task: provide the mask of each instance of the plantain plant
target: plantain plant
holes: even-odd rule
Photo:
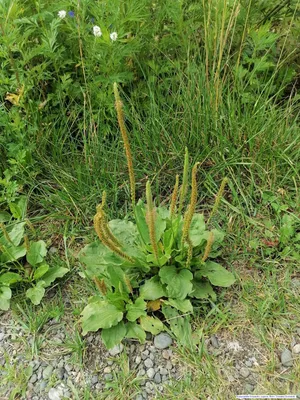
[[[149,180],[146,185],[146,202],[140,199],[136,204],[135,197],[135,182],[132,157],[128,136],[125,125],[122,105],[116,83],[114,89],[118,119],[127,158],[134,220],[132,222],[129,217],[108,221],[105,211],[106,207],[106,192],[103,193],[102,202],[97,208],[97,212],[94,218],[94,227],[99,240],[87,245],[80,253],[80,260],[85,266],[85,275],[94,280],[100,294],[91,298],[82,313],[81,322],[84,336],[90,331],[102,330],[102,339],[107,348],[115,346],[125,338],[133,338],[145,342],[147,332],[155,334],[170,328],[183,344],[188,344],[190,330],[189,319],[193,311],[193,301],[210,298],[216,300],[215,287],[228,287],[234,283],[234,276],[217,262],[213,260],[220,256],[220,246],[224,238],[224,233],[216,229],[209,230],[206,225],[204,215],[196,212],[197,198],[197,162],[192,169],[190,201],[187,201],[189,183],[189,156],[186,148],[182,183],[179,188],[179,178],[177,174],[169,207],[155,206]],[[226,183],[224,178],[216,199],[210,218],[217,211]]]

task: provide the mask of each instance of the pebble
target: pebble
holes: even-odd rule
[[[160,374],[163,375],[168,375],[168,372],[166,368],[159,367]]]
[[[47,382],[43,380],[41,380],[39,384],[39,390],[42,391],[46,388],[47,384]]]
[[[57,369],[56,374],[58,379],[62,380],[64,378],[65,370],[63,367],[61,367]]]
[[[161,375],[157,372],[154,377],[154,381],[156,384],[160,384],[161,382]]]
[[[104,374],[104,379],[107,381],[111,381],[113,379],[113,375],[111,374]]]
[[[61,400],[63,393],[61,393],[61,391],[57,389],[53,388],[52,387],[49,391],[48,396],[50,400]]]
[[[140,364],[141,362],[141,357],[140,356],[136,356],[135,361],[136,364]]]
[[[163,358],[167,360],[170,358],[170,352],[167,350],[163,350],[162,355]]]
[[[94,385],[98,383],[98,376],[97,375],[93,375],[91,378],[91,383]]]
[[[172,345],[172,338],[166,333],[161,333],[156,336],[155,336],[154,340],[154,344],[157,349],[165,349]]]
[[[250,372],[248,368],[243,367],[242,368],[241,367],[239,371],[240,375],[244,378],[247,378],[250,374]]]
[[[300,344],[297,344],[293,347],[292,352],[295,354],[300,354]]]
[[[139,395],[136,396],[135,400],[144,400],[144,397],[143,396],[139,394]]]
[[[149,368],[147,371],[147,375],[149,379],[152,379],[153,378],[155,374],[155,370],[153,368]]]
[[[149,358],[147,358],[144,362],[144,364],[147,369],[152,368],[154,364],[153,365],[153,361]]]
[[[253,365],[251,360],[246,360],[245,363],[246,367],[252,367],[252,365]]]
[[[33,384],[38,380],[38,378],[36,374],[33,374],[30,379],[29,382]]]
[[[0,341],[2,341],[5,335],[4,333],[0,332]]]
[[[281,354],[281,362],[283,366],[287,367],[291,367],[293,364],[293,359],[291,351],[286,348],[285,348]]]
[[[144,376],[146,373],[146,372],[143,368],[139,370],[137,374],[138,377]]]
[[[49,379],[51,377],[53,370],[53,366],[50,365],[48,366],[44,369],[42,374],[44,379]]]
[[[215,335],[212,335],[210,339],[211,345],[215,348],[219,348],[220,346],[218,339]]]
[[[113,347],[113,348],[109,350],[109,354],[112,356],[115,356],[119,354],[123,351],[124,347],[123,344],[120,344]]]
[[[254,391],[255,387],[254,385],[247,383],[245,386],[245,390],[246,394],[248,394]]]

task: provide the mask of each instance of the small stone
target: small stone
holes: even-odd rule
[[[246,394],[253,392],[255,388],[255,386],[251,384],[247,383],[245,386],[245,390]]]
[[[2,341],[5,335],[3,332],[0,332],[0,341]]]
[[[111,373],[111,367],[105,367],[103,371],[105,373]]]
[[[163,358],[167,360],[170,358],[170,355],[168,350],[163,350],[162,355]]]
[[[154,364],[153,365],[153,361],[149,358],[147,358],[144,362],[144,364],[147,369],[152,368]]]
[[[48,252],[50,254],[54,254],[58,252],[58,249],[56,247],[52,246],[52,248],[51,246]]]
[[[104,374],[104,379],[107,381],[111,381],[113,379],[113,375],[111,374]]]
[[[33,374],[30,379],[29,382],[33,384],[38,380],[38,378],[36,374]]]
[[[243,367],[241,368],[240,368],[239,372],[240,374],[243,378],[247,378],[250,374],[250,372],[247,368]]]
[[[61,400],[62,396],[62,395],[61,391],[54,388],[52,388],[49,390],[48,397],[51,400]]]
[[[300,354],[300,344],[297,344],[293,347],[292,352],[295,354]]]
[[[141,355],[141,356],[144,361],[147,357],[148,359],[149,353],[149,352],[150,351],[146,350],[142,352]]]
[[[124,347],[123,344],[120,344],[113,347],[113,348],[109,350],[109,354],[112,356],[115,356],[119,354],[123,351]]]
[[[136,396],[135,400],[144,400],[144,397],[143,396],[139,394],[139,395]]]
[[[155,336],[154,340],[154,344],[156,348],[161,349],[165,349],[171,345],[172,343],[172,338],[166,333],[160,333],[159,335]]]
[[[161,375],[157,372],[154,377],[154,381],[156,384],[160,384],[161,382]]]
[[[155,370],[153,368],[149,368],[147,371],[147,375],[149,379],[152,379],[153,378],[155,374]]]
[[[140,369],[137,374],[138,377],[144,376],[146,373],[146,371],[144,369]]]
[[[134,353],[135,349],[135,345],[133,343],[130,347],[130,353]]]
[[[41,380],[39,384],[39,390],[42,391],[46,388],[47,384],[47,382],[43,380]]]
[[[159,370],[161,375],[168,375],[168,372],[166,368],[164,368],[160,367]]]
[[[293,360],[291,351],[285,348],[281,354],[281,362],[283,366],[287,367],[291,367],[293,364]]]
[[[172,370],[173,366],[171,362],[169,360],[166,364],[166,369],[168,370]]]
[[[218,348],[220,347],[218,339],[215,335],[212,335],[210,339],[211,344],[214,348]]]
[[[135,363],[138,364],[142,363],[141,362],[141,357],[139,356],[138,355],[135,359]]]
[[[52,374],[53,370],[53,366],[50,365],[48,366],[43,370],[43,374],[42,374],[44,379],[49,379]]]
[[[252,367],[252,365],[253,365],[251,360],[246,360],[245,363],[246,367]]]
[[[111,360],[109,360],[105,363],[107,363],[107,365],[111,366],[115,363]]]
[[[65,370],[63,367],[61,367],[57,369],[56,374],[58,379],[62,380],[64,378]]]
[[[149,357],[153,362],[155,358],[155,355],[152,353],[150,353]]]
[[[93,375],[91,378],[91,384],[94,385],[98,383],[98,376],[97,375]]]

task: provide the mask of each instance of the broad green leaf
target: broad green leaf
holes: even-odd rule
[[[197,213],[193,215],[193,216],[189,232],[189,236],[191,241],[192,241],[193,247],[199,246],[201,243],[203,239],[203,234],[205,231],[205,226],[204,215],[202,214]]]
[[[143,329],[153,334],[154,335],[156,335],[165,329],[165,328],[162,322],[158,319],[154,317],[146,316],[144,316],[140,318],[140,324]]]
[[[171,228],[167,230],[166,230],[163,235],[163,242],[164,250],[166,254],[166,255],[170,256],[172,251],[172,249],[174,242],[174,236],[173,229]]]
[[[169,219],[170,213],[170,212],[168,208],[163,206],[160,206],[156,208],[157,215],[158,213],[163,220]]]
[[[146,339],[146,333],[142,328],[140,325],[135,322],[129,322],[126,324],[127,330],[126,337],[128,338],[135,339],[135,338],[139,340],[142,343],[144,343]]]
[[[190,323],[190,316],[184,315],[186,316],[181,316],[178,311],[173,308],[169,306],[163,306],[162,311],[167,321],[170,326],[171,330],[177,339],[180,344],[189,348],[193,350],[194,346],[192,335],[192,331]]]
[[[108,266],[106,275],[108,276],[110,283],[115,289],[119,289],[123,292],[125,292],[130,293],[132,289],[131,288],[129,278],[121,268],[117,266],[112,266],[114,267]]]
[[[145,282],[145,283],[140,289],[140,297],[146,300],[156,300],[162,297],[166,296],[166,292],[158,277],[156,276]]]
[[[127,331],[126,327],[123,321],[122,321],[118,323],[118,324],[107,329],[102,329],[102,333],[101,334],[102,340],[107,349],[110,349],[119,344],[125,336]]]
[[[5,245],[11,246],[12,243],[15,246],[19,246],[24,236],[24,230],[25,222],[21,222],[23,223],[18,223],[14,224],[12,228],[10,227],[7,228],[7,232],[10,239],[10,241],[9,241],[3,236],[0,237],[0,244]]]
[[[171,257],[164,255],[158,258],[158,262],[154,254],[148,254],[146,258],[147,262],[150,263],[157,265],[158,263],[161,266],[165,265],[169,259]]]
[[[26,212],[27,203],[27,199],[25,196],[21,196],[17,202],[11,203],[9,205],[10,210],[14,218],[19,219],[23,218]]]
[[[81,250],[79,254],[79,258],[80,262],[86,266],[86,272],[88,276],[92,278],[95,276],[100,276],[104,274],[106,270],[107,266],[107,262],[105,261],[104,256],[112,252],[103,245],[103,244],[99,242],[94,242],[86,246]],[[118,263],[115,265],[119,265],[123,262],[117,257]]]
[[[27,290],[26,293],[26,297],[29,298],[34,305],[39,305],[41,301],[44,296],[45,292],[44,283],[43,281],[39,281],[36,286]]]
[[[220,265],[216,263],[211,261],[207,261],[205,264],[200,267],[199,271],[195,275],[197,278],[201,276],[207,277],[211,283],[215,286],[228,287],[232,285],[235,281],[233,274]]]
[[[165,266],[160,269],[159,273],[162,283],[167,284],[167,290],[169,297],[174,298],[181,299],[185,299],[188,294],[192,291],[192,284],[191,282],[193,278],[193,274],[187,269],[183,269],[179,270],[174,266]]]
[[[165,300],[164,303],[171,306],[184,313],[192,313],[193,311],[193,307],[190,301],[191,300],[185,299],[186,300],[173,299],[169,298],[166,302]]]
[[[147,304],[146,303],[142,298],[137,298],[134,304],[127,304],[126,307],[127,313],[126,317],[128,320],[129,321],[133,322],[135,321],[142,316],[145,316],[146,314],[146,308]]]
[[[210,283],[206,280],[204,280],[200,278],[201,279],[193,279],[192,283],[193,285],[193,290],[190,296],[195,298],[200,299],[208,298],[210,296],[215,302],[216,300],[216,295]]]
[[[55,267],[50,267],[47,272],[43,275],[42,279],[44,282],[46,287],[50,286],[57,278],[61,278],[62,277],[69,272],[69,269],[63,267],[57,266],[53,266]]]
[[[1,211],[0,214],[0,223],[6,222],[10,221],[11,217],[11,216],[8,212],[4,211]]]
[[[33,266],[36,266],[41,263],[44,259],[47,253],[46,243],[42,240],[39,240],[39,241],[31,243],[30,246],[29,250],[27,253],[26,258],[28,263]]]
[[[2,245],[2,247],[4,251],[2,254],[0,252],[0,263],[6,263],[16,261],[21,258],[25,256],[27,251],[25,245],[20,246],[16,246],[10,245],[12,246],[6,245]]]
[[[137,227],[140,234],[145,244],[149,245],[151,241],[150,240],[149,231],[145,216],[146,214],[146,207],[142,201],[140,200],[137,204],[135,208],[135,214]],[[166,228],[166,222],[162,216],[163,210],[158,209],[157,207],[155,215],[155,237],[157,242],[160,240]]]
[[[40,279],[43,275],[44,277],[45,273],[49,270],[49,265],[47,264],[43,264],[41,265],[35,270],[33,278],[35,279],[33,280],[37,280]]]
[[[13,272],[6,272],[0,276],[0,284],[6,285],[9,286],[15,283],[22,281],[22,277],[18,274]]]
[[[6,286],[0,286],[0,310],[6,311],[9,309],[11,296],[12,296],[12,293],[10,288]]]
[[[114,235],[122,246],[122,250],[128,255],[132,257],[140,259],[144,259],[144,254],[137,244],[138,242],[138,231],[136,225],[129,221],[117,219],[109,222],[108,225]]]
[[[82,322],[83,336],[85,336],[88,332],[92,331],[94,332],[100,329],[107,329],[118,324],[122,320],[123,316],[123,312],[119,310],[113,305],[104,300],[99,300],[97,299],[85,307],[81,314],[82,316],[81,320]]]

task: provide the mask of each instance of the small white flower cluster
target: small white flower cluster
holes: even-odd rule
[[[95,37],[100,37],[102,36],[102,32],[100,27],[96,25],[94,26],[93,27],[93,33]],[[113,32],[110,34],[110,38],[112,41],[116,41],[118,37],[118,36],[117,32]]]
[[[64,19],[66,17],[67,13],[65,10],[61,10],[58,12],[58,16],[60,19]]]

